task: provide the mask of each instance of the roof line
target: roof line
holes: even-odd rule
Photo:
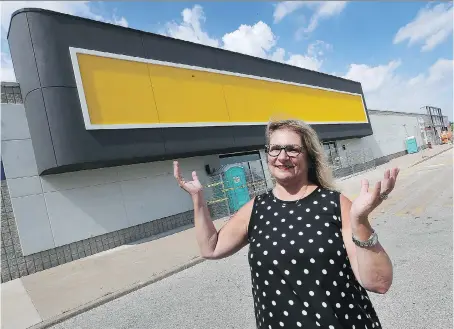
[[[409,112],[399,111],[387,110],[371,109],[367,109],[368,112],[378,112],[387,113],[404,114],[408,114],[421,116],[422,115],[429,115],[426,113],[420,112],[422,113],[414,112]],[[444,115],[442,112],[442,116],[445,117],[447,117],[447,115]]]
[[[163,35],[127,27],[120,26],[115,24],[99,21],[74,15],[67,14],[50,10],[39,8],[32,8],[27,7],[16,10],[11,16],[10,23],[8,29],[7,38],[9,38],[9,35],[12,21],[15,16],[21,13],[32,12],[38,12],[47,13],[55,15],[62,16],[78,20],[88,21],[97,24],[106,25],[117,28],[122,29],[126,29],[141,34],[150,35],[161,38],[168,39],[183,43],[188,43],[213,50],[222,51],[249,58],[279,65],[281,65],[295,69],[312,72],[322,75],[360,85],[362,90],[362,86],[360,82],[343,78],[338,76],[332,75],[325,73],[283,63],[249,55],[224,49],[210,46],[189,41],[178,39]]]

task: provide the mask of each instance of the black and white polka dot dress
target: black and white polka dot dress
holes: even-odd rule
[[[248,258],[251,270],[253,296],[254,300],[257,328],[292,328],[361,329],[382,328],[365,289],[360,286],[353,273],[342,238],[340,211],[340,193],[323,189],[317,189],[304,199],[289,202],[278,200],[271,191],[256,197],[248,230],[249,248]]]

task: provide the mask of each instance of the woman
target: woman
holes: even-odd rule
[[[329,168],[325,162],[320,142],[314,130],[307,124],[294,120],[269,122],[266,131],[268,168],[276,183],[272,190],[254,198],[242,207],[218,232],[212,222],[196,172],[192,173],[192,181],[185,181],[180,175],[178,163],[174,162],[174,174],[179,185],[191,195],[194,205],[195,230],[202,257],[209,259],[220,259],[233,254],[250,243],[248,257],[250,266],[257,328],[354,328],[382,328],[366,291],[383,294],[390,288],[393,276],[391,261],[380,243],[368,220],[368,215],[384,200],[394,187],[399,170],[386,171],[383,179],[370,191],[368,180],[362,180],[359,196],[353,202],[333,188]]]

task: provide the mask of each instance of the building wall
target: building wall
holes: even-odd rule
[[[177,214],[119,230],[93,237],[88,238],[58,247],[53,248],[27,255],[22,252],[21,240],[18,232],[15,215],[15,211],[11,203],[8,186],[6,181],[2,181],[1,188],[2,198],[1,221],[2,240],[1,245],[1,280],[4,282],[11,280],[82,258],[107,250],[142,239],[171,231],[193,225],[193,215],[192,211]],[[35,239],[41,239],[39,233],[33,233]]]
[[[190,197],[177,185],[173,176],[172,161],[164,161],[73,172],[39,177],[23,105],[2,104],[1,111],[2,137],[2,161],[5,171],[6,180],[2,182],[2,257],[2,282],[83,257],[133,241],[193,223],[192,204]],[[184,177],[191,178],[191,171],[195,170],[204,185],[208,179],[204,167],[208,162],[213,167],[219,167],[218,156],[206,156],[181,159],[180,164]],[[210,190],[206,189],[206,198],[211,199]]]
[[[74,47],[130,56],[150,60],[156,60],[255,76],[324,88],[362,95],[362,88],[360,83],[284,64],[237,53],[153,34],[39,9],[23,9],[12,15],[8,37],[15,72],[23,94],[39,174],[53,174],[72,170],[102,168],[107,166],[130,164],[136,161],[158,161],[200,155],[240,152],[257,149],[265,143],[264,126],[197,127],[87,130],[84,124],[81,105],[69,50]],[[345,138],[370,135],[372,131],[369,123],[352,124],[336,124],[332,123],[316,125],[317,133],[327,138]],[[130,92],[127,88],[113,91],[129,100],[137,90]]]
[[[194,225],[191,200],[175,183],[172,171],[172,160],[73,172],[38,177],[34,152],[23,105],[2,104],[1,112],[2,126],[2,157],[6,178],[2,183],[2,208],[1,217],[2,239],[1,249],[2,257],[2,282],[30,274],[144,238],[188,225]],[[348,153],[370,149],[376,162],[385,162],[394,157],[405,154],[405,123],[409,136],[417,123],[417,116],[397,113],[371,113],[374,135],[370,137],[338,141],[337,145],[341,156]],[[208,163],[216,169],[221,166],[217,156],[187,158],[180,161],[184,176],[189,178],[191,170],[196,170],[204,185],[212,180],[206,175],[204,166]],[[259,150],[268,189],[274,185],[267,169],[265,150]],[[209,208],[214,219],[219,214],[228,214],[218,203]],[[212,189],[205,189],[207,201],[212,198]],[[341,145],[347,146],[343,155]],[[419,145],[422,138],[416,134]]]
[[[415,136],[419,147],[424,144],[419,127],[418,114],[374,111],[370,111],[369,114],[372,127],[374,134],[370,136],[359,138],[343,140],[337,142],[338,152],[344,167],[362,161],[362,156],[365,156],[371,160],[375,161],[376,165],[384,163],[395,157],[406,154],[406,146],[405,141],[408,136]],[[345,144],[345,151],[341,146]]]

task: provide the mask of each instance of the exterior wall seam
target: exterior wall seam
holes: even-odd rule
[[[48,206],[43,188],[43,186],[41,178],[39,179],[40,183],[42,192],[43,191],[42,195],[46,211],[48,222],[49,227],[52,235],[53,243],[54,247],[58,247],[56,245],[55,239],[55,235],[52,226],[49,214],[49,211]]]
[[[143,33],[141,33],[140,36],[141,43],[143,52],[143,56],[148,57],[148,55],[145,48],[143,37]],[[159,134],[160,136],[163,141],[163,143],[164,153],[167,154],[167,149],[165,139],[163,136],[163,133],[161,129],[159,132]],[[153,97],[154,95],[154,89],[151,81],[151,77],[149,77],[150,81],[151,89],[152,87]],[[155,105],[157,108],[156,98],[155,96],[154,99]],[[159,114],[157,111],[158,119],[159,121]],[[147,65],[147,69],[149,73],[149,69]]]
[[[129,226],[133,225],[132,224],[131,220],[130,220],[126,205],[124,192],[123,189],[121,182],[120,180],[119,182],[117,182],[119,185],[120,192],[122,204],[125,213],[126,219],[126,220]],[[117,173],[118,175],[118,172]]]
[[[43,93],[42,88],[40,73],[38,69],[35,50],[32,36],[31,35],[30,25],[29,24],[28,13],[26,13],[26,19],[28,31],[32,48],[35,65],[37,70],[37,74],[39,82],[40,88],[39,88],[41,95],[45,112],[47,122],[47,126],[49,131],[49,135],[51,140],[51,144],[54,157],[55,164],[58,165],[58,163],[55,150],[53,137],[52,136],[52,132],[50,128],[49,121],[49,117],[47,111],[46,104]],[[24,101],[24,107],[25,105],[25,99]]]
[[[42,89],[59,88],[65,88],[72,89],[76,89],[76,87],[72,86],[41,86],[40,88],[36,88],[31,90],[25,95],[23,99],[25,104],[25,102],[29,94],[35,91]]]

